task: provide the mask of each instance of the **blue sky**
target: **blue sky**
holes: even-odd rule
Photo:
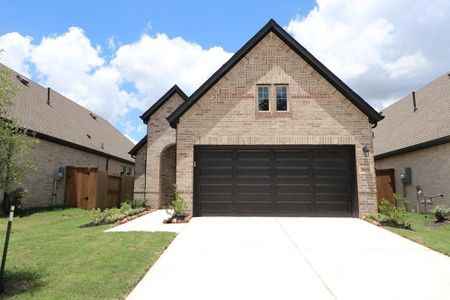
[[[134,141],[139,140],[146,132],[138,116],[171,86],[176,83],[189,95],[272,17],[327,66],[378,110],[382,108],[450,69],[448,25],[450,18],[450,2],[443,0],[430,1],[421,0],[411,3],[405,0],[391,1],[384,0],[362,1],[355,0],[281,1],[98,1],[45,1],[28,1],[4,2],[0,11],[0,48],[5,50],[1,62],[46,86],[51,87],[107,119]]]

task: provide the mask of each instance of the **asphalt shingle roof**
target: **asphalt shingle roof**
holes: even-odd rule
[[[414,110],[412,93],[386,108],[382,112],[385,117],[374,130],[374,154],[378,155],[426,142],[445,137],[450,135],[450,75],[446,73],[423,87],[416,91],[416,97],[417,111]]]
[[[53,90],[50,91],[50,101],[49,105],[47,101],[48,89],[30,80],[28,84],[23,84],[20,80],[18,76],[23,76],[1,64],[0,69],[7,69],[11,72],[12,82],[17,88],[14,99],[14,105],[11,113],[12,117],[18,120],[21,126],[30,130],[61,140],[94,150],[104,154],[132,162],[135,160],[127,153],[133,147],[133,143],[115,128],[114,126],[104,119]]]

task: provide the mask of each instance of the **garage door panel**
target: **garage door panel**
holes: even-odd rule
[[[215,167],[211,167],[201,166],[198,175],[206,178],[215,177],[231,177],[232,175],[232,167],[228,166],[221,167],[219,166]]]
[[[225,146],[200,146],[201,150],[196,152],[195,157],[196,165],[194,182],[195,186],[194,204],[197,214],[206,215],[320,215],[326,214],[349,215],[353,212],[354,190],[354,148],[346,146]]]
[[[291,167],[304,168],[308,168],[309,166],[309,161],[304,159],[292,160],[294,159],[286,159],[284,160],[276,160],[275,163],[277,168],[279,167],[283,168],[284,167]]]
[[[296,184],[276,184],[276,193],[277,195],[284,194],[306,194],[311,195],[313,190],[312,184],[308,184],[298,183]]]
[[[309,158],[309,152],[305,150],[300,150],[284,149],[286,150],[280,149],[276,149],[272,152],[274,152],[276,160],[290,160],[288,159],[297,160],[308,160]]]
[[[271,155],[271,151],[269,150],[236,150],[236,154],[238,161],[251,160],[270,160]]]
[[[204,214],[217,215],[229,214],[234,210],[233,205],[232,203],[227,201],[221,202],[217,201],[213,202],[207,202],[205,201],[201,203],[201,209]]]
[[[271,175],[271,171],[270,167],[242,167],[238,166],[240,167],[236,167],[237,172],[237,176],[241,178],[250,177],[269,177],[269,179]]]
[[[349,172],[348,168],[326,168],[324,167],[320,168],[316,167],[315,170],[315,174],[316,178],[324,178],[337,177],[341,177],[348,178],[349,174]]]
[[[290,167],[292,166],[286,167],[281,167],[277,166],[275,170],[275,174],[277,178],[285,177],[304,178],[309,178],[310,176],[310,168],[308,167]]]
[[[302,214],[309,213],[313,211],[312,206],[310,202],[277,202],[276,208],[277,210],[280,214],[281,215],[286,214],[284,215]]]
[[[272,202],[253,201],[255,202],[240,202],[236,204],[236,208],[239,213],[244,215],[247,214],[251,214],[268,215],[272,214],[273,205]]]
[[[349,188],[347,185],[337,184],[316,184],[315,186],[315,190],[316,194],[349,194]]]
[[[237,190],[236,194],[244,194],[265,195],[270,195],[271,193],[272,187],[271,189],[271,184],[255,183],[257,184],[246,184],[240,183],[236,185]]]
[[[285,203],[283,202],[289,203],[293,202],[304,203],[312,204],[311,195],[310,193],[278,193],[277,195],[277,199],[276,203]]]
[[[205,195],[224,194],[231,195],[232,193],[232,184],[202,184],[200,185],[199,186],[199,190],[200,194]]]
[[[316,209],[317,211],[328,212],[344,212],[348,211],[349,207],[347,206],[349,205],[348,202],[322,202],[320,203],[316,203]]]

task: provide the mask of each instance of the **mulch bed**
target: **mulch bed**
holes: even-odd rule
[[[436,227],[441,226],[445,224],[450,224],[450,220],[446,220],[444,221],[440,221],[442,222],[436,221],[432,221],[425,224],[425,226],[430,227]]]
[[[124,224],[128,222],[144,215],[148,214],[157,210],[158,209],[148,209],[144,211],[134,215],[128,216],[120,220],[115,222],[113,225],[113,227]]]
[[[134,215],[128,216],[114,223],[104,221],[97,223],[92,223],[92,222],[78,226],[81,228],[91,227],[103,225],[112,224],[112,228],[113,227],[124,224],[128,222],[144,215],[148,214],[157,210],[158,209],[151,209],[149,208],[141,212]]]
[[[162,222],[165,224],[174,224],[183,223],[187,223],[191,220],[192,216],[188,215],[187,216],[177,217],[172,218],[168,219],[166,219]]]

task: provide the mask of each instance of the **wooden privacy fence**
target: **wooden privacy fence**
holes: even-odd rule
[[[96,208],[106,208],[117,207],[123,202],[127,200],[132,199],[133,193],[134,178],[131,176],[121,176],[110,174],[106,172],[98,170],[98,168],[78,167],[71,167],[66,167],[65,198],[65,205],[87,209]]]
[[[383,198],[387,200],[392,203],[394,203],[393,195],[396,191],[395,184],[395,169],[376,169],[376,182],[377,194],[378,206]]]

